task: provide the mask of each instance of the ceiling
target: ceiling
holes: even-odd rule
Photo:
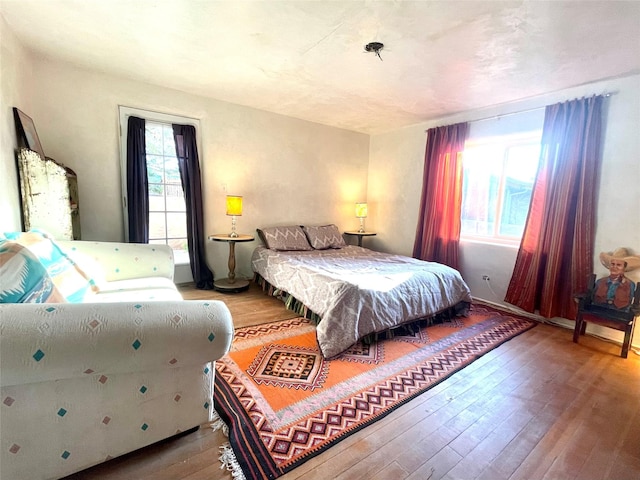
[[[385,132],[449,114],[509,102],[602,79],[640,73],[640,1],[481,1],[431,0],[418,1],[190,0],[0,0],[0,12],[22,44],[43,56],[77,64],[81,67],[315,122],[369,134]],[[385,43],[379,57],[363,48],[373,41]]]

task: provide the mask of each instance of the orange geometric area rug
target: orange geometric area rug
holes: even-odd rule
[[[332,360],[324,359],[318,348],[313,324],[302,318],[237,329],[230,353],[216,362],[214,405],[217,412],[229,427],[229,440],[237,461],[246,479],[275,479],[352,434],[382,418],[403,404],[434,386],[494,348],[533,327],[534,321],[481,304],[472,304],[469,316],[421,328],[415,333],[376,342],[370,345],[359,343]]]

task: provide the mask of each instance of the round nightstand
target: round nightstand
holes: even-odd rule
[[[362,238],[365,237],[374,236],[377,234],[373,232],[367,232],[349,231],[345,231],[344,234],[346,235],[353,236],[357,236],[357,238],[358,246],[362,247]]]
[[[229,254],[228,267],[229,269],[228,278],[220,279],[214,281],[214,288],[221,291],[228,292],[238,292],[247,289],[249,285],[249,280],[241,279],[236,279],[235,274],[235,267],[236,263],[235,256],[235,244],[239,242],[246,242],[253,241],[254,237],[250,235],[240,234],[234,238],[228,234],[215,234],[209,236],[208,239],[213,241],[226,242],[229,244]]]

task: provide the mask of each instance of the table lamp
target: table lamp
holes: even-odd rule
[[[368,211],[366,202],[362,202],[360,203],[356,203],[356,217],[360,219],[360,227],[358,231],[358,233],[363,233],[365,232],[364,225],[364,220],[367,216]]]
[[[236,230],[236,216],[242,216],[242,202],[243,196],[226,195],[226,215],[232,217],[232,230],[228,237],[238,237]]]

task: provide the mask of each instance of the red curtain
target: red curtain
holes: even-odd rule
[[[603,96],[595,96],[590,98],[575,100],[546,107],[540,163],[534,187],[529,212],[514,271],[504,300],[530,312],[538,311],[543,316],[549,318],[557,316],[575,320],[576,306],[573,300],[573,293],[586,290],[588,276],[593,270],[593,258],[596,212],[596,198],[597,176],[600,166],[600,153]]]
[[[423,178],[423,188],[421,198],[419,217],[413,252],[415,258],[442,263],[457,269],[459,268],[458,253],[461,223],[462,185],[462,154],[468,129],[467,122],[453,125],[433,128],[427,131],[427,140]]]

